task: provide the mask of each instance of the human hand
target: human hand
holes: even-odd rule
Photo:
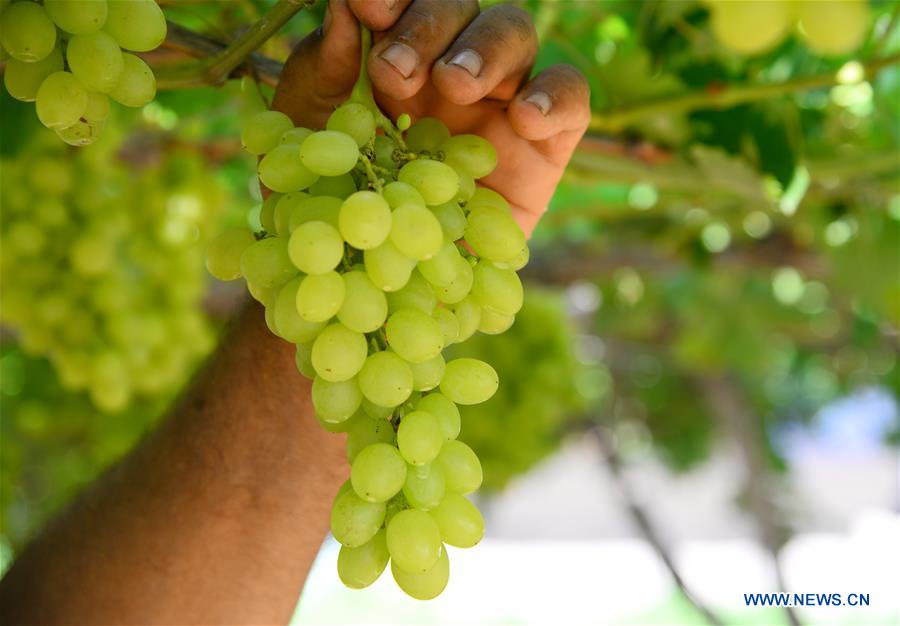
[[[574,149],[587,127],[590,117],[588,86],[583,76],[571,66],[557,64],[528,80],[537,53],[537,36],[528,13],[511,5],[499,5],[479,14],[478,0],[330,0],[323,26],[301,41],[286,64],[273,100],[273,108],[288,114],[296,124],[314,128],[322,128],[332,110],[347,98],[358,76],[360,51],[359,22],[373,31],[374,43],[367,63],[377,103],[393,119],[406,112],[415,120],[429,116],[441,119],[454,134],[471,133],[483,136],[495,146],[499,157],[496,170],[478,182],[499,192],[510,202],[517,220],[529,236],[543,214]]]

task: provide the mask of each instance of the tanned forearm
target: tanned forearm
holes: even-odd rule
[[[331,497],[347,474],[342,436],[328,434],[315,422],[310,399],[310,383],[296,372],[293,347],[271,335],[265,327],[261,308],[253,303],[238,317],[221,349],[162,426],[80,498],[23,552],[0,584],[0,624],[272,624],[288,622],[309,569],[327,531]]]

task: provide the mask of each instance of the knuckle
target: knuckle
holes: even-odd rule
[[[518,40],[524,42],[533,41],[536,45],[537,37],[535,28],[529,13],[520,7],[510,4],[503,4],[492,7],[483,13],[493,21],[496,21],[501,29],[507,30],[511,30]]]

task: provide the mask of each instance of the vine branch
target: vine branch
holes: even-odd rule
[[[821,75],[802,77],[782,82],[747,85],[732,85],[721,88],[710,88],[636,104],[593,115],[589,128],[594,131],[617,133],[639,120],[646,117],[664,114],[677,114],[699,109],[724,109],[740,104],[765,100],[796,92],[808,91],[838,85],[837,72],[833,71]],[[862,63],[865,79],[872,78],[884,69],[900,62],[900,53],[874,59]]]
[[[213,54],[195,61],[155,68],[159,89],[172,89],[196,87],[206,85],[219,85],[229,78],[236,69],[250,60],[253,70],[263,65],[277,82],[277,77],[273,63],[278,63],[259,56],[253,57],[253,53],[282,27],[292,17],[298,12],[313,5],[316,0],[279,0],[267,13],[234,41],[213,53],[214,48],[221,45],[214,41],[189,32],[185,28],[176,27],[167,37],[167,43],[173,47],[192,52],[198,51],[202,54]]]

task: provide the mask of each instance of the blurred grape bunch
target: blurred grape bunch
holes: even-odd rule
[[[49,132],[39,130],[13,160],[0,163],[0,197],[2,221],[0,228],[0,321],[14,331],[27,354],[49,358],[66,389],[85,390],[99,409],[113,412],[123,409],[136,397],[155,397],[169,394],[183,382],[196,363],[213,346],[213,334],[201,308],[207,285],[202,258],[207,225],[225,204],[222,189],[207,173],[204,160],[194,153],[171,151],[164,160],[142,167],[121,161],[114,129],[108,129],[101,142],[77,152],[57,142]]]
[[[6,343],[0,349],[0,539],[17,551],[43,522],[90,482],[99,472],[127,452],[163,411],[169,400],[168,396],[151,397],[146,401],[132,404],[124,413],[99,413],[85,394],[68,390],[61,385],[53,365],[47,359],[27,356],[19,346]]]
[[[462,422],[460,438],[472,448],[481,460],[484,473],[483,490],[499,491],[514,477],[525,472],[558,448],[566,432],[569,419],[580,417],[587,404],[575,385],[582,367],[575,358],[573,350],[576,339],[576,331],[566,309],[566,302],[561,291],[529,285],[525,291],[525,302],[513,326],[503,335],[476,334],[464,345],[454,346],[453,355],[489,359],[496,369],[503,384],[493,398],[480,405],[460,407]]]

